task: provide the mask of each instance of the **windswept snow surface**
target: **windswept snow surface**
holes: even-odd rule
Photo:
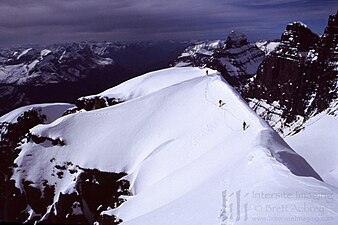
[[[338,126],[338,120],[337,116],[329,115],[325,112],[319,114],[310,120],[304,125],[305,129],[297,134],[292,136],[286,137],[286,141],[292,146],[294,150],[305,158],[311,165],[321,176],[325,182],[338,187],[338,138],[337,134]]]
[[[133,79],[104,93],[119,96],[127,101],[117,105],[92,111],[73,114],[63,117],[48,125],[39,125],[30,130],[35,135],[53,138],[63,138],[65,146],[54,146],[45,143],[35,144],[31,142],[23,144],[21,153],[15,162],[18,166],[13,174],[17,187],[21,188],[23,179],[32,181],[37,187],[45,179],[50,184],[55,184],[56,194],[74,191],[73,175],[65,173],[63,180],[51,175],[54,164],[68,162],[87,168],[97,168],[102,171],[125,172],[130,183],[132,196],[126,196],[127,201],[117,208],[102,213],[116,215],[126,225],[166,225],[233,224],[268,225],[277,224],[300,225],[336,225],[338,221],[338,200],[337,189],[320,181],[316,172],[298,155],[261,119],[251,110],[235,90],[231,87],[216,72],[206,77],[204,70],[196,68],[172,68],[152,73]],[[49,163],[53,157],[56,162]]]
[[[75,105],[67,103],[46,103],[44,104],[36,104],[24,106],[14,110],[0,117],[0,123],[3,122],[14,123],[16,122],[18,117],[22,115],[25,112],[32,109],[41,111],[41,115],[42,114],[46,115],[46,123],[50,123],[62,116],[62,115],[66,110],[75,106]]]
[[[206,75],[206,70],[208,70],[210,74],[217,71],[206,68],[202,69],[193,67],[187,67],[179,68],[175,67],[173,68],[164,69],[157,71],[151,72],[127,81],[115,87],[109,89],[97,95],[89,96],[87,97],[89,98],[97,96],[103,96],[111,98],[115,98],[124,101],[129,100],[143,96],[152,93],[169,86],[188,80],[198,77],[202,77]]]

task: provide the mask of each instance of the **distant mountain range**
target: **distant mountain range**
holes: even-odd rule
[[[57,44],[44,47],[38,46],[27,46],[18,48],[0,49],[0,115],[5,113],[17,107],[33,103],[40,103],[54,101],[60,101],[73,102],[80,96],[102,91],[109,87],[113,86],[126,80],[146,72],[167,67],[178,56],[182,50],[191,43],[185,42],[163,41],[165,42],[142,42],[129,44],[110,42],[86,42],[66,44]]]

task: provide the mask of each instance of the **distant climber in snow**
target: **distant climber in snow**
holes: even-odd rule
[[[246,130],[249,126],[248,127],[245,121],[243,123],[243,130]]]
[[[221,107],[225,105],[225,103],[221,100],[219,100],[219,107]]]
[[[208,70],[206,70],[206,76],[208,76]]]

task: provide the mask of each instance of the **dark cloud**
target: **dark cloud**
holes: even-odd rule
[[[250,39],[273,38],[278,38],[285,27],[286,23],[298,20],[305,22],[314,31],[318,33],[322,32],[327,21],[328,15],[336,12],[338,4],[336,0],[275,0],[271,1],[261,0],[176,0],[169,1],[165,0],[72,0],[12,0],[0,1],[0,45],[27,43],[46,43],[86,40],[117,40],[124,41],[147,40],[176,39],[206,39],[225,38],[226,34],[232,30],[237,29],[247,33]]]

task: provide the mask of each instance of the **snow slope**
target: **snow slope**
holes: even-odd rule
[[[14,110],[0,117],[0,123],[3,122],[13,123],[16,122],[17,118],[23,114],[26,111],[33,109],[37,110],[41,110],[40,114],[46,115],[46,123],[50,123],[62,116],[63,113],[68,109],[74,107],[74,105],[73,104],[65,103],[47,103],[43,104],[36,104],[24,106]]]
[[[312,118],[304,124],[305,129],[295,135],[286,137],[286,140],[296,151],[306,159],[321,176],[325,182],[338,187],[338,137],[336,132],[338,128],[338,120],[337,116],[329,115],[325,112],[319,114]]]
[[[136,77],[125,82],[119,85],[109,89],[99,94],[85,97],[83,98],[92,98],[96,96],[112,98],[118,99],[121,101],[125,101],[140,97],[157,91],[164,88],[193,78],[205,76],[207,69],[210,73],[214,73],[217,71],[205,68],[204,69],[192,67],[174,68],[176,67],[159,70],[154,72],[147,73],[141,76]]]
[[[129,174],[124,178],[130,180],[132,196],[126,196],[127,201],[115,209],[108,209],[104,214],[114,215],[123,220],[123,224],[228,224],[272,224],[271,218],[278,216],[287,219],[294,215],[306,219],[331,218],[331,220],[316,224],[337,225],[338,215],[337,189],[323,183],[315,171],[298,155],[261,119],[250,109],[236,91],[229,86],[218,74],[203,77],[204,71],[196,68],[172,68],[163,71],[155,72],[140,79],[139,83],[133,80],[120,86],[120,92],[106,92],[129,100],[117,105],[92,111],[68,115],[59,119],[48,125],[39,125],[30,130],[33,135],[64,140],[65,146],[53,146],[46,142],[39,144],[31,142],[23,144],[21,153],[15,162],[18,166],[13,175],[17,187],[23,188],[22,180],[30,180],[35,187],[41,187],[45,179],[50,184],[55,184],[55,202],[60,193],[74,193],[74,180],[78,174],[65,173],[63,180],[51,175],[54,165],[70,162],[83,168],[96,168],[102,171],[123,172]],[[305,204],[309,207],[321,211],[296,211]],[[318,192],[330,197],[316,200],[310,196],[317,196]],[[283,204],[289,211],[281,213],[277,208]],[[308,224],[307,222],[291,221],[287,224]],[[303,194],[311,197],[306,199],[300,198],[297,194]],[[191,77],[181,76],[188,71]],[[287,197],[280,197],[282,193],[288,193]],[[286,224],[276,220],[273,224]],[[265,194],[274,197],[267,198]],[[163,88],[156,88],[158,84]]]

